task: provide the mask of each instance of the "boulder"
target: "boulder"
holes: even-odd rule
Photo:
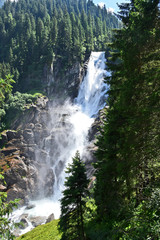
[[[28,210],[32,209],[36,206],[33,204],[28,204],[26,208],[24,209]]]
[[[13,233],[15,237],[19,237],[21,235],[21,231],[18,227],[18,229],[15,229],[13,232]]]
[[[55,217],[53,213],[52,214],[47,217],[49,218],[47,218],[45,223],[48,223],[55,219]]]
[[[46,217],[44,216],[38,216],[36,217],[30,217],[29,219],[33,226],[36,227],[39,225],[41,225],[45,223],[46,219]]]
[[[28,227],[29,226],[28,222],[26,218],[22,218],[20,219],[20,223],[19,227],[20,229],[24,229]]]

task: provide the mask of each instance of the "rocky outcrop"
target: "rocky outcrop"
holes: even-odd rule
[[[30,217],[30,219],[29,219],[33,226],[34,227],[36,227],[43,224],[44,222],[45,224],[46,218],[45,216],[38,216],[36,217]]]
[[[14,131],[10,130],[3,132],[2,135],[1,148],[5,143],[5,147],[0,151],[0,166],[4,173],[6,185],[1,181],[0,188],[1,191],[7,191],[8,200],[13,200],[16,198],[21,198],[21,204],[26,204],[29,198],[34,198],[38,193],[40,188],[45,189],[46,194],[52,193],[51,189],[51,184],[53,184],[54,178],[52,173],[50,169],[46,167],[46,173],[44,173],[44,178],[46,177],[46,181],[40,178],[40,173],[44,163],[36,160],[36,152],[38,151],[41,155],[45,157],[46,153],[42,150],[40,151],[43,139],[49,135],[49,130],[47,129],[46,122],[49,121],[48,106],[48,100],[46,97],[38,98],[36,105],[32,105],[30,109],[25,111],[21,118],[16,120],[13,124]],[[48,187],[45,186],[48,185]]]
[[[76,61],[71,67],[66,70],[63,69],[63,67],[59,61],[53,63],[49,66],[45,65],[43,70],[44,78],[43,82],[45,83],[46,87],[46,91],[48,95],[54,97],[54,99],[58,98],[59,100],[63,102],[68,96],[72,99],[74,99],[77,95],[79,87],[80,84],[83,79],[85,72],[85,68],[87,65],[87,61],[82,67],[79,62]]]
[[[45,223],[48,223],[55,219],[55,217],[53,213],[49,216],[47,217],[49,218],[47,218]]]

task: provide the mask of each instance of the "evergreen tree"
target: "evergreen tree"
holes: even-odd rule
[[[66,173],[70,174],[69,175],[66,179],[65,185],[66,189],[63,191],[63,195],[64,195],[61,200],[61,213],[59,225],[59,228],[62,233],[62,239],[65,240],[83,240],[85,239],[84,226],[84,221],[83,217],[85,208],[85,201],[84,199],[88,193],[88,182],[86,174],[86,172],[84,164],[80,158],[80,156],[78,151],[73,159],[73,163],[68,166]]]
[[[99,161],[96,166],[97,172],[96,174],[97,178],[95,199],[97,204],[99,217],[104,218],[111,224],[111,228],[116,230],[115,225],[133,216],[134,210],[144,202],[152,198],[152,194],[155,187],[159,186],[158,162],[159,154],[159,139],[160,133],[159,128],[158,107],[160,103],[157,97],[160,87],[158,80],[160,77],[159,47],[160,43],[158,36],[160,32],[159,27],[159,19],[158,0],[151,1],[139,0],[135,0],[128,4],[122,4],[120,7],[120,13],[119,17],[123,22],[124,28],[116,32],[115,39],[112,45],[113,51],[111,61],[107,64],[112,72],[112,77],[106,80],[110,85],[108,104],[109,102],[109,108],[105,115],[106,118],[97,143],[98,146],[97,157]],[[143,236],[138,238],[135,233],[136,239],[147,239],[157,237],[153,233],[150,225],[150,233],[144,231]],[[119,239],[114,237],[111,239]]]
[[[83,62],[84,58],[89,56],[91,51],[98,50],[105,50],[107,45],[103,42],[108,38],[104,38],[103,26],[106,21],[107,28],[110,28],[110,23],[106,20],[112,18],[114,21],[113,27],[118,26],[118,20],[112,15],[108,16],[106,11],[96,6],[92,1],[66,0],[41,0],[33,1],[35,0],[22,1],[6,1],[4,5],[0,10],[0,63],[9,63],[11,67],[18,70],[19,74],[18,84],[13,88],[17,88],[13,90],[24,90],[24,85],[28,87],[25,91],[29,91],[31,85],[24,82],[28,73],[34,75],[38,65],[39,69],[43,69],[45,63],[50,64],[55,54],[55,59],[59,59],[64,70],[75,61]],[[100,18],[99,25],[97,25],[97,18]],[[39,74],[43,73],[39,70]],[[39,86],[40,90],[43,86]],[[108,32],[106,34],[108,37]]]

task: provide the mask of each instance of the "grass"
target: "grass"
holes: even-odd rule
[[[59,220],[54,220],[49,223],[42,225],[39,226],[35,228],[31,231],[27,233],[22,235],[15,240],[60,240],[61,238],[61,234],[59,232],[57,227],[58,223]]]

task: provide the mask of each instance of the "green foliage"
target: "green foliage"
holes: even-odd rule
[[[97,207],[95,203],[95,199],[90,197],[87,197],[86,199],[86,203],[84,217],[85,225],[89,224],[87,223],[89,222],[95,219],[95,218],[97,214]]]
[[[5,109],[6,113],[4,118],[3,119],[3,120],[8,128],[10,125],[10,123],[27,109],[29,109],[39,96],[41,96],[41,94],[39,93],[34,93],[32,96],[32,94],[16,92],[17,93],[12,94],[8,100],[5,105]]]
[[[5,79],[0,78],[0,108],[1,106],[2,108],[5,101],[7,97],[8,99],[12,91],[13,86],[11,85],[16,82],[12,79],[14,77],[10,75],[7,75],[5,78]]]
[[[124,233],[121,238],[121,239],[130,240],[155,239],[159,239],[160,237],[160,223],[159,219],[160,213],[160,188],[152,190],[150,197],[146,201],[142,201],[142,203],[136,208],[134,208],[133,216],[129,220],[127,225],[128,226],[123,229],[123,233]]]
[[[39,226],[35,228],[31,231],[27,233],[20,236],[17,240],[32,240],[30,239],[37,240],[59,240],[61,239],[61,235],[58,230],[58,224],[59,220],[54,220],[49,223],[42,225]]]
[[[58,59],[64,69],[76,61],[83,61],[86,55],[88,56],[92,50],[105,50],[106,44],[111,37],[109,33],[109,29],[118,27],[118,21],[116,17],[105,10],[107,9],[101,9],[95,5],[92,1],[66,0],[53,0],[52,2],[49,0],[37,0],[36,2],[33,0],[27,1],[15,1],[17,2],[6,1],[4,5],[0,10],[0,75],[1,73],[1,65],[6,65],[12,74],[14,75],[17,82],[14,90],[23,91],[27,91],[38,86],[41,87],[42,83],[40,80],[40,75],[42,78],[42,72],[38,71],[38,68],[43,69],[45,63],[49,64]],[[31,77],[37,73],[37,82],[30,84],[35,78]]]
[[[4,123],[2,122],[2,118],[4,117],[6,113],[5,108],[6,101],[10,98],[12,90],[12,84],[16,82],[12,79],[13,75],[12,77],[9,73],[4,79],[0,78],[0,130],[4,127]]]
[[[12,84],[16,82],[11,78],[14,76],[8,75],[4,78],[6,79],[0,79],[0,108],[1,106],[0,113],[0,119],[1,121],[0,126],[0,130],[4,129],[6,126],[9,127],[11,122],[20,114],[27,109],[31,107],[31,105],[35,102],[38,97],[42,95],[41,93],[38,93],[34,91],[33,94],[23,93],[17,92],[13,94],[12,93]]]
[[[31,94],[17,92],[12,95],[7,103],[8,105],[8,110],[13,111],[17,110],[19,111],[23,111],[29,107],[30,107],[30,104],[34,102],[38,97],[39,95],[38,93],[33,95]]]
[[[10,214],[12,213],[13,209],[17,207],[19,201],[20,200],[16,199],[13,201],[11,201],[7,202],[7,193],[5,192],[0,192],[0,239],[5,240],[11,240],[15,239],[15,237],[12,233],[12,230],[17,226],[9,217]],[[4,181],[4,177],[0,172],[0,180],[1,182]],[[4,183],[5,185],[5,182]]]
[[[88,182],[86,174],[86,172],[84,164],[80,158],[80,156],[78,151],[73,159],[73,163],[68,166],[66,173],[70,174],[69,175],[66,179],[65,185],[66,189],[63,191],[63,195],[64,195],[61,200],[61,214],[59,224],[59,229],[61,233],[62,231],[62,238],[60,239],[71,240],[75,240],[76,239],[83,240],[85,239],[84,228],[84,221],[85,203],[85,199],[84,199],[88,193]]]
[[[160,178],[159,171],[159,158],[160,154],[159,141],[160,132],[159,127],[160,123],[158,114],[160,101],[159,94],[160,84],[158,80],[160,77],[160,44],[159,37],[160,31],[159,27],[160,21],[159,17],[158,0],[151,1],[137,0],[129,3],[120,5],[120,14],[118,17],[123,21],[124,27],[120,30],[116,31],[113,44],[111,46],[113,50],[111,60],[107,65],[112,72],[112,76],[105,79],[110,86],[108,102],[110,107],[105,114],[104,124],[97,142],[98,149],[96,154],[98,161],[96,165],[96,174],[97,180],[95,193],[95,197],[97,208],[98,220],[102,226],[106,224],[106,235],[104,239],[159,239],[159,229],[158,225],[159,205],[154,203],[156,198],[155,189],[159,187],[159,182]]]

